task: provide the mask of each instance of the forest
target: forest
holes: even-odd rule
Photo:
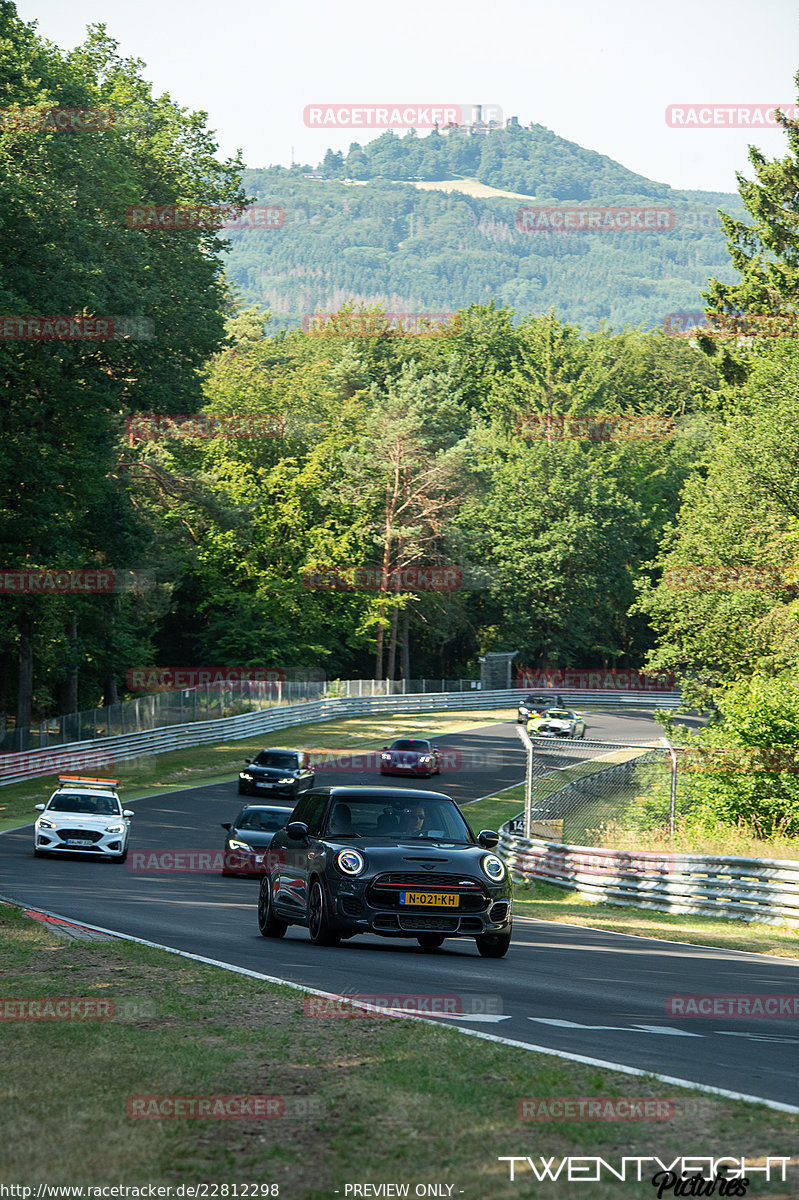
[[[262,199],[242,161],[220,161],[205,120],[152,93],[137,63],[123,59],[101,25],[69,56],[44,41],[0,0],[0,84],[4,109],[104,108],[123,118],[92,133],[32,135],[9,122],[0,134],[0,285],[6,332],[0,342],[0,528],[3,580],[60,572],[137,579],[142,586],[55,592],[4,583],[0,603],[0,715],[8,727],[125,698],[132,671],[229,664],[334,678],[477,677],[477,658],[489,651],[517,650],[519,666],[629,667],[676,673],[689,700],[751,717],[751,698],[771,714],[770,736],[780,745],[799,718],[796,547],[799,536],[799,365],[793,316],[799,291],[794,198],[799,132],[786,121],[787,159],[769,163],[754,149],[737,208],[720,218],[725,256],[693,264],[711,330],[680,337],[633,327],[589,329],[571,320],[542,281],[539,310],[501,294],[469,299],[438,320],[402,326],[386,314],[410,309],[407,291],[371,304],[341,288],[333,316],[307,331],[282,327],[237,284],[237,239],[208,223],[131,229],[124,216],[135,205],[223,207],[239,212]],[[345,259],[364,282],[379,278],[382,258],[368,249],[352,187]],[[413,234],[429,269],[442,233],[432,220]],[[412,139],[381,140],[400,162],[420,173]],[[652,276],[671,269],[666,243],[651,251]],[[58,313],[79,337],[40,332]],[[394,221],[398,192],[386,190],[380,220]],[[477,267],[465,241],[457,256],[465,280]],[[439,195],[421,201],[454,218]],[[586,244],[572,240],[575,274]],[[96,336],[110,315],[118,334]],[[741,311],[753,316],[744,326],[728,319]],[[497,184],[533,185],[503,174]],[[625,277],[619,259],[609,289]]]

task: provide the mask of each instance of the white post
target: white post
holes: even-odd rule
[[[525,839],[531,839],[531,824],[533,768],[533,754],[534,746],[524,726],[517,724],[516,730],[525,747],[527,759],[525,785],[524,834]]]

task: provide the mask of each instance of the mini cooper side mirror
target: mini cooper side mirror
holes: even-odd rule
[[[286,829],[287,834],[292,840],[302,842],[307,841],[308,835],[308,827],[304,822],[298,821],[292,821],[287,824]]]
[[[491,849],[497,846],[499,842],[499,836],[497,832],[489,830],[482,830],[478,835],[477,840],[479,845],[486,849]]]
[[[232,823],[230,822],[222,822],[224,823],[220,823],[222,828],[226,829],[226,830],[230,831],[232,827]]]

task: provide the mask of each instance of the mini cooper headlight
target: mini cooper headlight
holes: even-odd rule
[[[40,829],[48,829],[52,830],[56,829],[55,823],[43,817],[38,819],[37,823]]]
[[[505,877],[505,866],[502,860],[496,855],[489,854],[484,856],[481,861],[482,870],[489,880],[493,882],[499,882]]]
[[[342,873],[348,876],[356,876],[362,873],[365,868],[365,860],[359,851],[352,849],[345,849],[338,852],[335,862],[338,868]]]

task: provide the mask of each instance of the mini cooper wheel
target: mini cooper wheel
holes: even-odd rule
[[[271,880],[266,877],[261,880],[257,909],[259,930],[262,936],[277,938],[283,937],[287,929],[287,924],[277,920],[274,916],[271,897]]]
[[[446,938],[442,935],[428,933],[417,935],[417,941],[422,950],[433,950],[438,949],[443,943]]]
[[[318,945],[334,946],[340,942],[340,934],[332,927],[329,917],[326,898],[320,880],[316,877],[311,884],[308,903],[308,924],[311,941]]]
[[[484,934],[475,938],[478,950],[481,956],[491,958],[501,958],[506,954],[511,943],[512,933],[512,927],[504,934]]]

